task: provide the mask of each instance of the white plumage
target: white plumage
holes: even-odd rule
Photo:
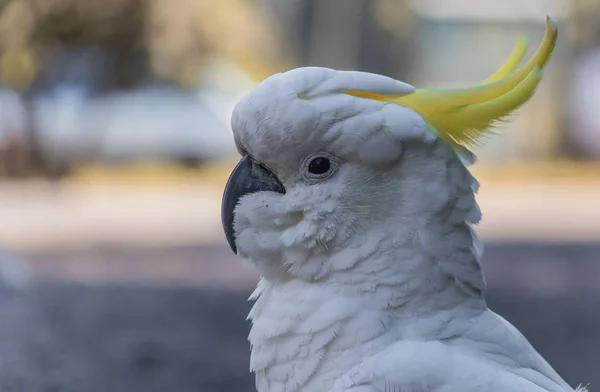
[[[419,113],[402,105],[345,94],[347,90],[399,96],[414,92],[414,87],[380,75],[311,67],[298,69],[266,79],[237,104],[231,123],[238,149],[274,174],[285,188],[285,193],[259,192],[243,195],[235,209],[235,243],[242,260],[260,271],[262,278],[252,298],[257,300],[250,314],[251,370],[255,373],[258,392],[562,392],[573,391],[513,326],[487,308],[483,293],[485,283],[480,264],[481,247],[473,227],[482,217],[474,196],[479,186],[465,165],[474,159],[467,150],[457,150],[436,135]],[[311,174],[306,163],[316,156],[330,159],[331,169],[319,177]]]

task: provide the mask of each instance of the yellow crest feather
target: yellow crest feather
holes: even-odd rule
[[[346,90],[342,92],[355,96],[399,104],[414,110],[424,118],[430,128],[452,145],[471,146],[477,144],[485,134],[488,134],[493,123],[501,120],[530,99],[542,77],[541,71],[552,55],[557,37],[557,27],[551,19],[547,17],[546,30],[542,43],[530,60],[523,68],[516,70],[527,49],[527,40],[521,38],[504,64],[493,74],[476,87],[450,90],[434,90],[416,89],[413,93],[400,96],[391,96],[362,91]]]

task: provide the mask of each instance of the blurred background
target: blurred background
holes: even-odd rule
[[[467,86],[484,79],[500,65],[522,33],[530,39],[529,56],[542,39],[546,14],[559,22],[559,40],[536,96],[479,151],[480,161],[473,171],[481,183],[479,202],[485,218],[479,229],[486,244],[484,267],[487,274],[490,307],[515,324],[570,383],[600,385],[600,116],[600,0],[177,0],[0,0],[0,363],[0,392],[189,391],[254,391],[248,368],[246,299],[258,277],[240,266],[225,244],[220,224],[220,196],[227,177],[237,158],[228,121],[234,105],[243,94],[268,75],[298,66],[313,65],[377,72],[423,87]]]

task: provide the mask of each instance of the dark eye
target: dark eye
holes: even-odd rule
[[[316,181],[321,181],[326,179],[335,174],[341,162],[334,156],[327,152],[321,151],[307,156],[302,162],[300,168],[301,174],[308,182],[313,183]]]
[[[311,174],[320,175],[326,174],[331,168],[331,163],[329,159],[324,157],[318,157],[311,160],[308,166],[308,170]]]

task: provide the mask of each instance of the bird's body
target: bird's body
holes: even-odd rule
[[[255,372],[258,392],[569,392],[573,391],[512,325],[488,309],[484,297],[485,282],[480,263],[482,249],[474,229],[482,216],[474,197],[479,186],[467,168],[475,158],[465,147],[482,135],[490,124],[525,102],[532,94],[554,46],[556,29],[550,23],[543,46],[524,70],[515,71],[514,57],[484,87],[452,93],[428,92],[380,75],[316,68],[303,68],[272,76],[261,83],[237,105],[231,122],[237,146],[243,157],[228,182],[223,203],[223,223],[231,246],[243,259],[263,276],[252,298],[257,300],[250,314],[251,371]]]
[[[251,367],[256,373],[258,391],[322,391],[339,392],[348,391],[381,392],[385,391],[494,392],[514,391],[533,392],[563,392],[572,390],[512,325],[485,307],[480,307],[473,300],[473,307],[452,308],[427,315],[415,315],[408,307],[402,311],[391,305],[387,310],[369,306],[363,295],[322,292],[315,290],[316,298],[306,298],[306,292],[313,292],[313,287],[293,282],[277,287],[266,287],[262,293],[265,304],[258,301],[253,314],[254,325],[251,335],[252,348]],[[301,309],[296,314],[283,314],[282,308]],[[276,296],[277,301],[269,301]]]

